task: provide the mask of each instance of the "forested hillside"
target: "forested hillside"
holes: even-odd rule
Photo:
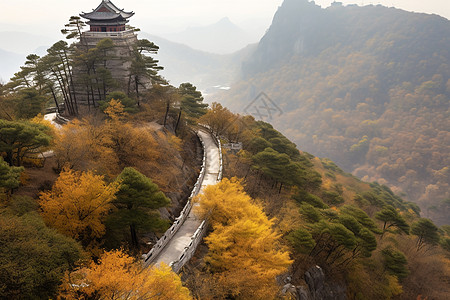
[[[205,239],[205,246],[185,270],[188,288],[200,299],[276,299],[283,295],[297,299],[311,294],[321,299],[445,299],[450,291],[448,267],[448,225],[438,229],[429,219],[419,218],[420,209],[413,203],[405,201],[386,186],[375,183],[366,183],[343,171],[330,160],[318,158],[297,149],[293,143],[269,124],[249,117],[234,114],[219,104],[213,103],[207,113],[199,119],[199,123],[205,124],[220,137],[224,145],[230,142],[242,142],[243,150],[225,150],[224,161],[225,179],[215,186],[208,186],[198,199],[200,214],[210,220],[211,231]],[[278,284],[283,286],[282,292],[277,294],[276,284],[270,279],[278,275]],[[324,277],[311,274],[317,267],[325,273]],[[436,247],[439,242],[442,247]]]
[[[392,187],[394,191],[419,204],[424,215],[433,218],[440,224],[449,223],[449,194],[450,110],[450,22],[440,16],[411,13],[396,9],[379,6],[343,6],[337,3],[326,9],[305,0],[286,0],[275,15],[272,25],[259,44],[251,58],[245,61],[242,68],[243,78],[218,98],[236,111],[242,110],[248,103],[242,103],[243,99],[252,99],[254,91],[265,91],[283,111],[283,115],[271,122],[296,143],[299,147],[320,157],[328,157],[346,170],[368,181],[375,181]]]

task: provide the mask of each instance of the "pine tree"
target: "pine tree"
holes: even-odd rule
[[[206,114],[207,110],[208,104],[202,102],[204,99],[200,91],[197,91],[196,87],[189,83],[182,83],[178,89],[180,94],[182,95],[181,106],[182,111],[186,114],[188,122],[192,124],[196,123],[198,119],[202,116]]]
[[[139,233],[143,231],[156,231],[163,230],[167,224],[165,221],[161,220],[157,209],[168,205],[171,201],[159,189],[157,185],[152,182],[151,179],[145,176],[132,167],[126,167],[116,179],[120,186],[116,194],[116,199],[112,202],[116,209],[108,218],[108,226],[111,230],[121,232],[128,231],[133,249],[139,249]]]
[[[401,251],[389,247],[382,250],[382,255],[384,260],[384,264],[385,270],[389,273],[396,276],[400,279],[406,278],[409,273],[407,266],[407,260],[405,256]]]
[[[433,246],[438,244],[440,239],[437,226],[429,219],[421,218],[416,222],[412,224],[411,229],[412,234],[417,236],[417,243],[416,243],[418,251],[428,244],[428,245]]]
[[[409,234],[409,226],[404,219],[397,211],[393,206],[389,205],[387,206],[386,206],[380,211],[374,217],[383,222],[384,222],[383,227],[383,232],[382,236],[389,228],[394,227],[398,228],[398,229],[407,234]]]
[[[9,121],[0,119],[0,152],[5,152],[5,161],[10,165],[21,166],[24,158],[30,155],[38,153],[45,147],[49,146],[52,138],[49,134],[49,128],[44,125],[37,124],[27,121]]]
[[[7,198],[7,200],[9,200],[13,190],[19,187],[20,183],[20,176],[24,169],[23,167],[12,167],[7,164],[0,155],[0,188],[4,190],[6,194]]]

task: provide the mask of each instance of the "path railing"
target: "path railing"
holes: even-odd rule
[[[207,220],[204,220],[197,229],[193,236],[191,237],[191,241],[187,247],[185,249],[180,256],[178,260],[171,262],[170,265],[171,266],[173,271],[177,273],[178,273],[185,264],[191,259],[194,254],[204,235],[205,234],[208,227],[208,223]]]
[[[214,136],[217,142],[219,150],[219,171],[217,179],[217,182],[220,182],[222,180],[223,174],[223,162],[222,151],[222,147],[220,139],[218,136]]]
[[[56,115],[55,119],[58,120],[59,123],[63,124],[67,124],[71,121],[70,120],[62,116],[57,112],[56,111]]]
[[[191,242],[189,244],[184,250],[180,256],[178,260],[171,262],[170,265],[174,272],[178,273],[181,269],[193,256],[198,246],[202,240],[208,228],[208,223],[206,218],[200,225],[195,232],[191,238]],[[219,163],[220,163],[218,176],[217,178],[217,182],[221,181],[222,177],[222,164],[223,166],[222,156],[221,143],[218,137],[211,134],[215,140],[216,145],[218,145],[219,153]]]
[[[144,261],[144,265],[147,266],[152,263],[152,262],[164,248],[171,239],[176,233],[183,224],[189,214],[191,210],[193,205],[192,200],[200,191],[203,180],[206,170],[206,151],[204,142],[201,137],[198,133],[197,135],[202,145],[203,151],[203,157],[201,170],[198,178],[190,195],[186,204],[180,214],[172,225],[164,234],[153,247],[148,253],[143,255]]]
[[[204,124],[197,124],[202,127],[210,133],[215,143],[218,147],[219,151],[219,163],[220,163],[219,167],[219,171],[217,179],[217,182],[220,182],[222,180],[223,176],[223,166],[222,149],[222,145],[220,139],[220,138],[218,135],[214,134],[213,130],[208,125]]]

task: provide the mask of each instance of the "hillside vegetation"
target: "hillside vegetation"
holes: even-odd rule
[[[273,287],[262,294],[258,293],[272,286],[265,276],[269,274],[278,274],[279,284],[289,276],[293,285],[297,287],[290,295],[298,297],[299,290],[313,289],[309,282],[305,283],[305,273],[317,264],[326,271],[325,283],[315,291],[341,299],[345,296],[349,299],[419,299],[427,297],[431,299],[445,299],[450,290],[448,283],[450,278],[446,227],[439,229],[429,219],[419,218],[420,208],[415,204],[404,200],[385,185],[364,182],[345,172],[328,159],[320,159],[302,151],[298,151],[293,143],[267,123],[234,114],[215,102],[200,120],[220,136],[222,143],[242,142],[243,150],[225,151],[224,160],[225,179],[216,186],[208,187],[203,195],[199,195],[200,212],[211,220],[212,232],[205,238],[207,247],[204,259],[194,260],[186,271],[189,275],[187,283],[195,296],[208,299],[212,297],[238,299],[249,299],[248,291],[254,289],[252,297],[258,299],[275,299]],[[283,271],[284,251],[289,251],[292,265]],[[268,232],[267,222],[272,223],[273,232]],[[211,289],[215,282],[220,282],[220,288]],[[260,216],[261,208],[270,220]],[[271,257],[280,257],[274,263]],[[246,273],[254,269],[251,275]],[[270,246],[265,244],[270,239]]]
[[[449,224],[450,140],[450,105],[450,21],[435,15],[416,14],[380,6],[343,6],[337,3],[326,9],[305,0],[286,0],[275,15],[273,23],[251,57],[242,64],[243,79],[237,82],[230,91],[217,98],[236,111],[242,110],[248,103],[242,104],[242,99],[254,99],[254,90],[266,92],[285,113],[271,122],[302,149],[321,157],[329,157],[345,170],[367,181],[373,181],[390,186],[394,191],[419,204],[424,215],[432,218],[440,224]]]

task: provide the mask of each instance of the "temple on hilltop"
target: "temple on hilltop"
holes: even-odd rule
[[[134,87],[138,85],[143,89],[150,88],[151,84],[150,80],[146,78],[141,78],[137,84],[134,78],[131,74],[131,70],[133,52],[138,41],[137,37],[134,30],[126,28],[126,25],[135,12],[127,12],[117,7],[110,0],[102,0],[98,7],[87,13],[83,12],[79,15],[88,21],[85,22],[90,26],[88,31],[82,32],[79,43],[74,46],[83,52],[95,48],[99,42],[105,39],[110,39],[115,46],[111,49],[107,50],[107,61],[96,62],[97,65],[91,65],[80,63],[74,69],[74,81],[73,85],[77,102],[81,104],[97,106],[99,102],[104,100],[109,93],[115,91],[121,91],[125,93],[130,93],[130,88]],[[108,80],[110,88],[105,92],[100,86],[107,86],[100,81],[104,79]],[[105,68],[110,72],[112,78],[100,77]]]
[[[80,17],[90,20],[86,23],[90,25],[90,32],[116,32],[125,31],[125,24],[128,23],[128,19],[134,15],[134,12],[126,12],[122,9],[117,8],[111,1],[107,0],[102,0],[99,6],[91,12],[87,13],[81,12]]]

